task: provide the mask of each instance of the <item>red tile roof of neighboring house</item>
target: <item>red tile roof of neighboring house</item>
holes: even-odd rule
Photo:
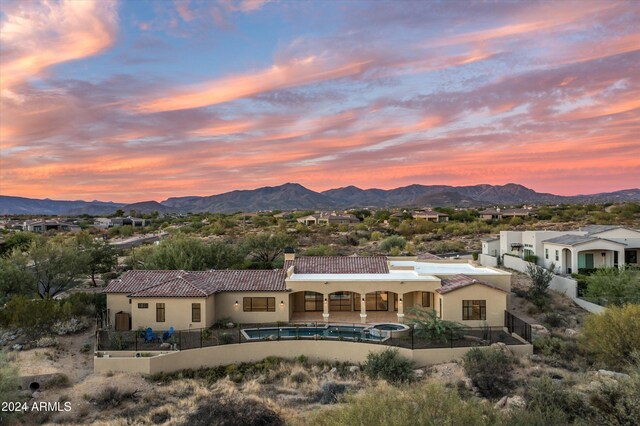
[[[104,293],[123,293],[135,297],[206,297],[214,293],[226,291],[286,291],[284,279],[286,272],[282,270],[222,270],[200,271],[158,271],[136,270],[125,272],[120,279],[112,281],[105,289]]]
[[[301,274],[374,274],[389,273],[387,258],[384,256],[308,256],[306,257],[297,257],[294,261],[294,273]]]
[[[463,274],[460,274],[445,278],[441,280],[441,287],[435,290],[437,293],[443,294],[451,292],[468,286],[477,284],[492,288],[503,292],[507,293],[507,291],[493,284],[487,283],[468,276]]]

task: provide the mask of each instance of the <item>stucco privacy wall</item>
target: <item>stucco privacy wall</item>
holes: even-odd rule
[[[258,342],[239,345],[227,345],[167,353],[159,356],[138,358],[124,357],[94,358],[94,369],[96,373],[121,371],[133,373],[153,374],[205,367],[212,367],[243,362],[257,362],[269,356],[288,358],[304,355],[313,361],[327,360],[354,363],[364,363],[369,352],[380,352],[390,347],[383,345],[327,341],[278,341],[274,342]],[[399,355],[413,361],[420,366],[459,360],[470,348],[412,349],[398,348]],[[533,346],[529,344],[508,346],[513,353],[519,356],[533,354]]]
[[[496,257],[481,253],[479,256],[480,256],[480,262],[483,266],[492,267],[497,267],[498,265],[498,258]]]
[[[108,294],[107,297],[107,306],[110,324],[115,324],[115,317],[116,313],[121,312],[125,312],[131,314],[132,306],[129,299],[126,294]]]

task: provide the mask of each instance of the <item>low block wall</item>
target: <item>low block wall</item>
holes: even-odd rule
[[[329,341],[275,341],[225,345],[175,352],[170,352],[151,357],[134,358],[134,353],[108,352],[109,357],[94,357],[94,371],[98,373],[111,371],[150,374],[224,365],[245,362],[257,362],[269,356],[288,358],[304,355],[314,361],[324,360],[346,362],[357,364],[365,362],[369,352],[381,352],[390,346],[372,344]],[[421,366],[459,360],[470,348],[407,349],[399,347],[399,354]],[[533,346],[529,344],[508,346],[513,353],[519,355],[533,354]]]
[[[503,255],[503,265],[507,268],[516,270],[520,272],[525,272],[527,267],[529,263],[517,257],[508,255]]]
[[[498,261],[497,257],[492,256],[480,253],[479,258],[481,265],[488,267],[497,267],[498,265]]]
[[[571,278],[564,277],[555,275],[549,286],[550,289],[560,293],[562,293],[574,299],[577,297],[577,281]]]

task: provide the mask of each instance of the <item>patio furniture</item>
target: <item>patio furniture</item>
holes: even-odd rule
[[[162,340],[166,340],[170,338],[174,332],[174,328],[175,327],[171,326],[168,331],[164,332],[162,338]]]
[[[145,341],[146,343],[150,343],[154,341],[157,337],[157,336],[153,331],[151,327],[148,327],[145,334]]]

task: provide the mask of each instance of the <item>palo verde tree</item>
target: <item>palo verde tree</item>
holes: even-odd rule
[[[548,269],[529,263],[525,273],[528,275],[532,282],[531,286],[527,293],[527,298],[533,302],[537,307],[541,309],[548,304],[548,289],[550,284],[554,277],[554,272],[555,266],[552,262]]]
[[[282,253],[285,247],[290,246],[294,244],[294,238],[284,233],[277,233],[273,234],[263,233],[248,236],[242,243],[244,250],[259,267],[272,268],[274,260]]]
[[[640,304],[640,270],[634,268],[627,267],[623,268],[600,268],[587,277],[587,283],[586,296],[592,298],[597,298],[609,304],[621,306],[627,303],[631,303]]]
[[[96,239],[91,235],[83,232],[77,235],[76,240],[79,248],[85,252],[88,263],[88,268],[91,275],[93,286],[97,286],[95,278],[96,273],[103,273],[111,271],[117,264],[117,253],[114,247],[102,239]]]
[[[29,270],[33,274],[37,292],[42,299],[50,298],[72,287],[81,276],[89,272],[89,255],[79,247],[74,239],[63,239],[53,238],[49,239],[37,238],[31,246],[28,252],[28,258],[31,264]]]

